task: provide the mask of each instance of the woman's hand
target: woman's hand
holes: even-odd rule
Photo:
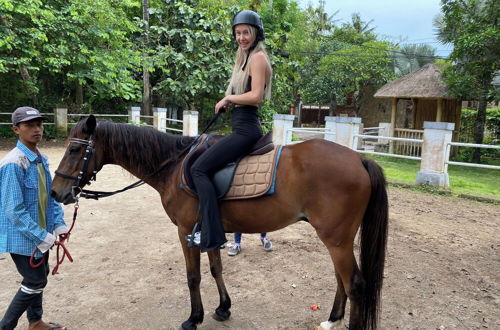
[[[218,102],[215,106],[215,113],[217,114],[220,112],[224,112],[226,107],[230,105],[231,103],[228,98],[228,96],[226,96]]]

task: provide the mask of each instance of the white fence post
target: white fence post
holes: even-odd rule
[[[166,127],[167,109],[165,108],[158,108],[154,107],[153,110],[153,117],[154,115],[153,122],[153,127],[162,132],[166,132]]]
[[[425,121],[423,125],[424,129],[422,150],[420,171],[417,173],[416,182],[417,185],[425,184],[433,186],[445,187],[449,187],[449,177],[447,171],[447,166],[446,162],[449,157],[449,148],[447,148],[447,143],[452,141],[452,135],[455,125],[454,123],[438,122],[433,122]]]
[[[335,132],[335,139],[332,140],[337,143],[352,149],[356,149],[359,142],[359,140],[355,147],[354,142],[355,138],[354,137],[355,134],[360,134],[361,124],[361,118],[357,117],[341,117],[325,116],[325,128],[327,128],[326,124],[328,123],[328,127]]]
[[[68,133],[67,109],[68,108],[55,108],[55,119],[56,129],[59,134],[67,135]]]
[[[183,111],[183,135],[188,136],[197,136],[198,134],[198,113],[199,112],[195,111],[185,110],[187,111]]]
[[[130,107],[129,114],[129,119],[130,123],[137,125],[140,125],[140,117],[141,107]]]
[[[329,116],[325,116],[324,120],[325,120],[325,131],[324,139],[332,142],[336,142],[335,136],[336,124],[335,118],[337,118],[338,117]]]
[[[379,125],[380,128],[378,132],[380,132],[378,134],[379,136],[388,137],[392,137],[390,136],[391,132],[391,123],[384,122],[380,122]],[[383,139],[379,139],[378,138],[377,143],[384,144],[388,144],[388,140]]]
[[[276,145],[285,145],[291,142],[291,131],[287,131],[293,128],[293,121],[295,117],[294,115],[278,114],[273,114],[273,143]]]

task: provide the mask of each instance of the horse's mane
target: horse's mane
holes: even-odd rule
[[[132,171],[134,170],[145,175],[155,172],[163,162],[168,161],[168,165],[165,166],[165,170],[169,171],[179,160],[179,154],[192,142],[194,138],[185,136],[164,133],[150,127],[139,127],[127,124],[122,124],[105,121],[99,121],[94,133],[96,144],[104,144],[110,149],[104,151],[118,163]],[[84,131],[85,121],[80,121],[74,129],[76,134]]]

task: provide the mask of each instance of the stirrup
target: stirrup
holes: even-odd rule
[[[188,247],[191,248],[200,248],[201,238],[201,228],[200,223],[197,223],[194,227],[192,233],[190,234],[185,236],[185,238],[188,242]]]

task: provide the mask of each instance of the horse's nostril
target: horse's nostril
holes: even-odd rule
[[[54,198],[56,198],[57,193],[53,190],[51,190],[51,196]]]

